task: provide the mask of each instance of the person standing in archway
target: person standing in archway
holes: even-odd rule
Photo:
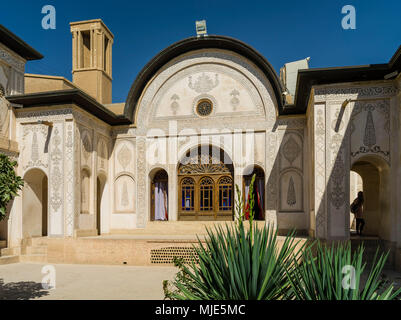
[[[351,206],[351,213],[352,211],[355,215],[356,221],[356,226],[357,234],[361,236],[362,234],[363,229],[365,225],[365,222],[363,218],[363,209],[364,199],[363,192],[359,190],[357,198],[356,198],[353,202]]]

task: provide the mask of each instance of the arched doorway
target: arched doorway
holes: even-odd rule
[[[102,217],[105,210],[105,195],[106,177],[100,174],[97,178],[97,196],[96,217],[96,227],[98,235],[100,236],[101,232]]]
[[[364,194],[364,208],[363,217],[366,223],[363,232],[364,235],[371,236],[377,236],[383,239],[390,240],[391,236],[390,198],[389,181],[389,166],[385,161],[378,157],[364,157],[359,159],[352,165],[351,170],[357,173],[362,178],[362,190]],[[357,194],[351,194],[350,196],[352,200],[356,198]]]
[[[188,151],[185,156],[180,162],[178,166],[178,219],[186,221],[199,220],[207,221],[208,220],[233,221],[234,198],[233,177],[233,168],[232,161],[224,151],[218,148],[211,146],[200,146]]]
[[[168,221],[168,175],[166,171],[162,169],[159,169],[151,175],[151,221]]]
[[[361,191],[363,192],[363,184],[362,177],[355,171],[351,170],[350,175],[350,204],[354,201],[357,196],[358,192]],[[355,214],[351,213],[350,218],[350,225],[351,235],[356,234],[356,223]]]
[[[265,175],[264,171],[261,167],[254,165],[256,166],[249,167],[245,170],[243,178],[243,191],[245,202],[245,207],[249,209],[249,203],[250,197],[249,190],[252,178],[255,173],[256,175],[253,190],[254,201],[255,201],[254,207],[255,213],[254,220],[265,220]],[[247,216],[249,213],[247,210]]]
[[[23,238],[27,238],[41,236],[48,236],[48,180],[46,175],[41,169],[30,169],[24,176],[24,185],[22,195],[22,209],[23,214],[22,221],[22,230]]]

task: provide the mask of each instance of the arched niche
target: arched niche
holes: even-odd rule
[[[96,185],[96,190],[97,192],[96,197],[97,201],[96,206],[96,227],[98,235],[100,235],[101,234],[103,229],[102,226],[108,212],[109,207],[108,204],[109,197],[108,192],[107,177],[103,174],[99,174],[97,178]]]
[[[286,212],[299,212],[303,211],[303,181],[302,176],[298,170],[293,170],[289,169],[291,170],[286,170],[281,174],[279,182],[279,195],[280,193],[279,202],[279,211]]]
[[[48,179],[46,174],[41,169],[33,168],[26,172],[23,178],[25,183],[22,192],[22,234],[23,238],[27,238],[41,236],[48,236]]]
[[[135,182],[132,176],[128,174],[124,173],[119,175],[116,179],[114,183],[114,203],[115,213],[135,213],[135,201],[136,189]]]
[[[243,192],[245,204],[245,208],[249,208],[250,195],[249,191],[252,178],[255,174],[255,179],[253,189],[254,194],[253,195],[255,203],[254,206],[255,215],[254,218],[256,220],[265,220],[265,206],[266,200],[265,183],[265,173],[262,167],[257,165],[249,165],[244,169],[243,176]],[[246,210],[246,216],[250,215],[248,209]]]
[[[200,145],[187,151],[180,160],[177,167],[178,183],[178,219],[187,221],[196,220],[201,221],[212,220],[233,220],[234,201],[233,174],[234,170],[231,158],[221,149],[211,145]]]
[[[83,168],[81,171],[81,213],[84,214],[89,214],[90,212],[90,203],[91,199],[90,184],[91,171],[87,168]]]
[[[365,201],[364,204],[363,217],[366,223],[363,232],[366,235],[377,236],[385,240],[391,240],[392,236],[392,230],[394,223],[394,218],[392,215],[390,199],[391,192],[390,187],[389,167],[387,163],[382,157],[369,155],[359,158],[358,160],[352,163],[351,170],[359,174],[362,180],[362,187]],[[356,198],[356,194],[349,196],[355,198]]]
[[[150,172],[149,176],[151,184],[151,195],[150,193],[151,204],[150,221],[169,221],[168,202],[168,176],[167,172],[163,169],[159,168],[155,168]]]

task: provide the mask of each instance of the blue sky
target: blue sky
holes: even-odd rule
[[[283,1],[238,1],[232,0],[140,1],[104,0],[90,1],[62,0],[54,1],[23,0],[19,1],[7,1],[0,13],[0,23],[19,36],[45,56],[44,60],[28,62],[26,72],[64,76],[71,81],[71,36],[68,22],[101,18],[114,34],[113,57],[113,102],[123,102],[136,76],[145,64],[160,51],[174,42],[195,35],[195,20],[207,19],[208,34],[226,35],[242,40],[257,49],[273,66],[277,73],[284,63],[311,56],[310,67],[314,68],[382,63],[387,62],[401,43],[401,0],[374,1],[370,0],[346,1],[329,0]],[[42,7],[48,4],[56,7],[56,30],[45,30],[41,28]],[[341,26],[342,15],[341,8],[349,4],[356,8],[356,30],[343,30]]]

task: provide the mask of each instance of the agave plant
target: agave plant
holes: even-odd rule
[[[377,249],[371,269],[366,280],[362,282],[362,276],[366,266],[362,259],[364,250],[363,246],[358,247],[358,249],[352,254],[350,243],[327,246],[317,242],[316,245],[305,248],[299,260],[294,259],[294,265],[287,273],[291,288],[291,297],[300,300],[391,300],[396,299],[401,292],[401,288],[394,292],[394,286],[381,279],[381,274],[388,255],[388,254],[381,254],[379,258]]]
[[[286,274],[293,266],[292,260],[297,255],[293,234],[287,236],[279,249],[276,229],[272,225],[262,228],[254,227],[253,216],[253,202],[250,200],[250,214],[249,229],[246,228],[243,220],[244,214],[243,200],[237,186],[237,197],[236,210],[238,223],[224,228],[220,226],[213,229],[207,229],[206,245],[198,239],[198,245],[195,249],[198,263],[194,261],[187,265],[179,263],[180,271],[172,284],[176,289],[172,291],[167,290],[166,282],[164,285],[166,298],[184,300],[217,300],[280,299],[285,298],[289,291],[290,285]],[[252,194],[252,186],[251,182],[250,194]]]
[[[226,226],[225,230],[220,226],[208,231],[208,239],[205,245],[199,240],[199,246],[195,248],[198,259],[198,265],[194,262],[188,265],[182,264],[180,274],[173,283],[177,290],[168,296],[171,298],[181,300],[255,300],[267,300],[285,298],[289,290],[289,282],[285,273],[292,268],[292,255],[295,254],[294,236],[288,236],[279,250],[278,246],[277,233],[270,225],[265,228],[254,228],[252,239],[249,231],[243,225],[231,227]]]

